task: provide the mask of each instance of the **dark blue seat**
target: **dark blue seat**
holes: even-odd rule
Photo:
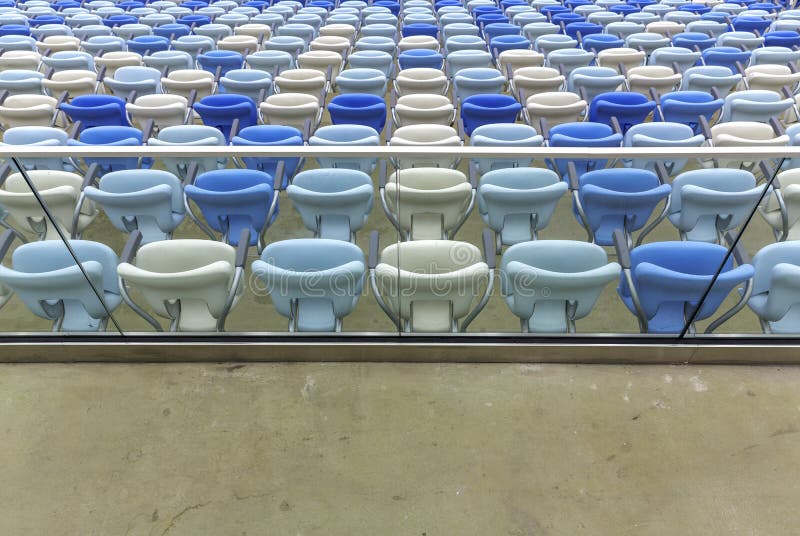
[[[716,46],[716,39],[704,33],[698,32],[684,32],[673,36],[672,40],[673,46],[686,48],[693,50],[697,47],[702,51]]]
[[[0,26],[0,36],[14,35],[25,36],[30,36],[30,30],[29,26],[20,24],[6,24]]]
[[[739,72],[735,63],[740,62],[745,66],[750,58],[752,52],[732,47],[722,46],[710,48],[703,50],[703,60],[706,65],[727,67],[733,73]]]
[[[780,46],[790,48],[797,46],[800,46],[800,33],[793,31],[772,31],[764,34],[765,46]]]
[[[611,118],[616,117],[624,133],[631,126],[642,123],[656,107],[656,103],[637,93],[619,92],[609,92],[600,94],[593,99],[589,107],[589,121],[611,124]]]
[[[230,142],[235,146],[303,146],[304,144],[302,132],[296,128],[279,125],[256,125],[242,129]],[[290,179],[298,170],[301,158],[252,157],[241,157],[248,169],[258,170],[269,174],[274,177],[276,173],[277,165],[280,160],[284,160],[284,173],[282,179],[282,187],[285,188],[288,184]]]
[[[463,122],[465,133],[469,136],[478,127],[486,124],[507,123],[514,123],[522,107],[517,100],[510,96],[497,94],[481,94],[468,97],[462,102],[460,116]]]
[[[372,94],[356,93],[335,96],[330,102],[327,108],[333,125],[351,124],[371,127],[378,132],[382,132],[386,121],[387,111],[386,104],[383,98]]]
[[[549,146],[554,147],[620,147],[623,138],[621,133],[616,133],[610,126],[602,123],[584,122],[574,122],[553,126],[549,131]],[[566,177],[568,162],[573,162],[579,175],[587,172],[605,168],[607,164],[607,159],[586,159],[577,160],[571,159],[548,159],[547,162],[550,167],[559,173],[562,177]]]
[[[106,95],[85,95],[73,98],[70,102],[65,102],[60,105],[60,109],[74,122],[80,121],[83,129],[101,126],[129,126],[124,100],[118,97]]]
[[[105,26],[112,27],[120,26],[124,24],[134,24],[138,23],[138,17],[131,15],[121,14],[116,15],[112,15],[103,19],[103,23]]]
[[[401,32],[403,37],[416,36],[422,35],[437,38],[439,30],[437,25],[433,24],[417,23],[403,25]]]
[[[598,34],[602,34],[604,28],[602,25],[585,22],[571,22],[565,26],[565,33],[574,39],[578,39],[578,34],[580,34],[582,42],[587,36]]]
[[[86,129],[80,133],[79,140],[68,139],[66,145],[80,147],[93,145],[116,146],[142,146],[142,132],[136,128],[123,126],[99,126]],[[84,160],[88,166],[96,162],[104,173],[129,169],[135,169],[139,167],[139,159],[136,155],[132,157],[85,157]],[[142,159],[141,167],[148,168],[153,164],[151,158]]]
[[[169,50],[170,45],[170,41],[168,37],[164,37],[153,35],[146,35],[142,36],[138,36],[133,39],[127,41],[127,45],[128,51],[137,53],[143,56],[152,54],[156,52]]]
[[[171,40],[186,36],[191,34],[191,30],[187,25],[176,23],[171,23],[153,27],[153,33],[156,36],[166,38]]]
[[[246,96],[234,94],[217,94],[205,97],[198,102],[194,104],[194,109],[200,116],[204,124],[216,128],[222,132],[226,139],[230,139],[230,134],[233,121],[238,118],[240,128],[244,128],[258,124],[257,108],[254,101]]]
[[[263,232],[274,220],[278,213],[278,203],[273,186],[273,179],[269,174],[256,170],[226,169],[204,173],[197,177],[194,184],[185,186],[185,195],[199,207],[206,221],[212,230],[221,233],[223,241],[237,247],[243,229],[250,229],[250,245],[257,245]]]
[[[429,49],[410,49],[399,54],[398,58],[398,62],[401,70],[412,68],[431,68],[441,70],[443,65],[444,58],[439,52]]]
[[[771,21],[755,16],[742,15],[733,18],[731,24],[735,31],[756,32],[763,34],[768,29],[771,24]]]
[[[660,99],[660,107],[656,110],[654,119],[658,121],[664,121],[684,124],[692,128],[695,134],[700,134],[701,130],[699,116],[705,117],[710,123],[713,116],[722,109],[724,102],[723,98],[716,99],[709,93],[701,91],[678,91],[662,95]]]
[[[244,59],[242,54],[234,51],[224,50],[214,50],[198,55],[197,60],[201,68],[207,72],[216,73],[217,68],[221,68],[220,76],[224,76],[228,71],[243,68]]]
[[[530,41],[526,37],[519,35],[501,35],[491,39],[489,47],[491,52],[497,56],[505,51],[510,50],[523,49],[521,50],[529,49],[531,45]]]
[[[582,48],[585,50],[599,52],[607,49],[624,47],[624,40],[612,35],[600,33],[601,34],[592,34],[582,38]]]

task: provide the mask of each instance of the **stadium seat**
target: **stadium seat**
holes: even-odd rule
[[[271,125],[256,125],[243,128],[231,140],[232,146],[300,146],[304,144],[302,131],[289,126]],[[282,158],[259,156],[246,156],[240,158],[246,167],[250,169],[264,172],[274,177],[277,172],[279,161],[284,161],[284,173],[281,188],[285,188],[291,178],[302,164],[301,159],[296,157],[290,158]]]
[[[329,125],[317,129],[307,142],[312,146],[380,146],[380,134],[370,127],[359,125]],[[316,160],[322,168],[336,168],[353,169],[367,173],[371,173],[376,165],[377,159],[373,157],[367,157],[363,158],[343,156],[317,156]]]

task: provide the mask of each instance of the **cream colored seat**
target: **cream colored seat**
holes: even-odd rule
[[[545,58],[543,54],[529,49],[512,49],[501,52],[498,58],[501,70],[508,77],[509,68],[513,74],[520,68],[531,67],[540,67],[544,65]]]
[[[800,82],[800,72],[793,73],[787,65],[762,64],[749,67],[745,70],[745,77],[747,85],[747,89],[754,90],[768,90],[780,93],[785,86],[794,94]]]
[[[108,52],[99,57],[95,57],[95,63],[98,70],[105,66],[105,77],[113,77],[118,68],[128,66],[139,66],[143,65],[142,56],[136,53],[130,52],[115,51]]]
[[[233,35],[224,38],[216,43],[219,50],[228,50],[237,52],[245,56],[255,52],[259,50],[259,42],[257,37],[248,35]]]
[[[334,36],[347,38],[351,43],[354,41],[358,31],[352,26],[348,24],[335,24],[328,24],[321,27],[318,34],[322,37]]]
[[[29,170],[27,173],[50,212],[63,232],[67,235],[76,238],[94,219],[98,213],[97,207],[89,200],[84,201],[80,212],[75,213],[81,194],[83,179],[80,175],[58,170]],[[45,215],[41,206],[20,173],[14,173],[8,177],[0,191],[0,205],[8,214],[10,219],[17,229],[36,235],[39,239],[52,240],[60,239],[57,231]]]
[[[511,94],[524,100],[537,93],[556,92],[563,91],[566,79],[557,69],[546,67],[523,67],[516,70],[511,81]]]
[[[11,50],[0,55],[0,71],[13,70],[28,70],[35,71],[39,69],[41,60],[41,56],[38,52],[19,50]]]
[[[527,116],[527,122],[535,128],[539,127],[541,119],[545,119],[549,128],[564,123],[580,121],[586,110],[588,104],[576,94],[568,92],[550,92],[532,95],[526,101],[525,111]]]
[[[463,142],[454,128],[444,125],[422,124],[399,127],[389,139],[388,146],[449,146],[456,147],[461,146]],[[458,162],[458,158],[447,156],[417,156],[413,157],[397,157],[394,161],[396,167],[401,168],[424,167],[438,167],[447,168],[454,167]]]
[[[80,39],[72,36],[59,35],[45,36],[42,40],[37,42],[37,48],[39,52],[43,54],[49,49],[52,53],[64,51],[78,51],[80,48]]]
[[[622,64],[628,70],[645,64],[646,58],[646,52],[630,48],[612,48],[598,52],[596,62],[598,67],[610,67],[620,72],[619,65]]]
[[[322,117],[323,108],[321,108],[317,97],[304,93],[280,93],[269,96],[260,106],[260,110],[264,117],[264,122],[275,125],[291,126],[303,131],[306,123],[310,122],[312,132],[319,124]]]
[[[777,135],[770,124],[747,121],[734,121],[732,122],[719,123],[711,128],[711,141],[714,147],[747,147],[770,146],[789,146],[790,137],[786,135]],[[751,169],[755,166],[755,162],[744,161],[740,159],[715,159],[721,167],[740,167]],[[708,165],[708,161],[703,164]]]
[[[160,130],[166,127],[185,124],[188,112],[188,102],[186,98],[180,95],[160,94],[139,96],[133,103],[127,103],[126,108],[135,126],[143,130],[146,122],[152,120],[155,127]]]
[[[270,25],[258,23],[246,23],[238,26],[234,28],[234,35],[239,36],[239,35],[255,37],[259,45],[264,41],[269,39],[271,36],[271,30]]]
[[[313,96],[320,101],[328,86],[328,82],[325,75],[316,69],[288,69],[283,71],[275,78],[274,83],[277,92],[282,93],[301,93]]]
[[[148,306],[159,316],[171,320],[170,331],[223,331],[227,315],[236,304],[244,291],[243,266],[236,264],[237,252],[231,245],[209,240],[184,239],[159,241],[144,245],[137,251],[135,265],[124,261],[117,267],[123,290],[123,299],[141,315],[144,311],[132,301],[127,287],[131,286],[141,293]],[[159,324],[151,317],[142,315],[155,327]]]
[[[352,44],[349,38],[333,35],[326,36],[320,36],[310,42],[309,49],[312,51],[325,51],[334,52],[343,55],[349,52]]]
[[[51,96],[58,97],[64,92],[68,92],[70,97],[94,94],[98,85],[97,74],[91,71],[81,70],[65,70],[53,73],[50,79],[46,78],[42,80],[42,86]]]
[[[439,41],[434,37],[422,35],[403,37],[399,42],[397,46],[398,54],[411,49],[429,49],[439,51],[441,47]]]
[[[673,36],[685,32],[685,26],[684,24],[672,21],[663,21],[655,21],[646,25],[646,31],[649,33],[655,33],[667,37]]]
[[[675,73],[671,68],[663,66],[640,66],[628,70],[627,82],[631,92],[639,93],[648,96],[650,95],[650,88],[653,88],[657,94],[662,95],[670,92],[674,90],[680,85],[682,77],[680,73]]]
[[[299,68],[304,69],[311,69],[319,71],[327,76],[329,68],[330,70],[331,78],[335,78],[339,73],[341,69],[343,61],[342,55],[337,52],[322,50],[313,50],[298,55],[297,62]]]
[[[162,77],[161,82],[163,89],[168,93],[178,95],[188,99],[192,91],[196,91],[196,102],[212,94],[215,86],[214,74],[203,70],[195,69],[184,69],[170,72],[167,77]]]
[[[493,272],[484,261],[480,250],[476,246],[465,242],[436,240],[423,240],[413,242],[395,243],[384,249],[380,256],[380,261],[370,273],[371,286],[384,311],[404,332],[462,332],[483,308],[489,296],[493,280]]]
[[[422,94],[400,96],[392,112],[394,124],[399,127],[421,124],[433,124],[450,126],[455,122],[456,111],[450,99],[444,95]]]
[[[789,169],[778,174],[776,178],[779,187],[772,189],[760,205],[760,213],[773,229],[778,240],[800,240],[800,169]]]
[[[436,94],[443,95],[447,93],[449,86],[449,81],[446,75],[440,70],[429,68],[413,68],[401,70],[397,74],[394,84],[395,90],[399,96],[414,94]]]
[[[37,126],[50,127],[56,112],[57,99],[49,96],[41,95],[12,95],[7,97],[0,107],[0,125],[5,129],[23,126]]]
[[[383,206],[389,218],[402,234],[403,240],[450,239],[466,219],[474,204],[475,192],[463,172],[446,168],[416,167],[399,170],[387,178],[387,183],[380,193]]]

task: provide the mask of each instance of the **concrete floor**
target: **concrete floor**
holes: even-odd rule
[[[102,536],[407,535],[794,535],[800,522],[797,433],[800,429],[800,368],[363,364],[212,365],[0,365],[0,428],[4,437],[0,466],[0,535]]]

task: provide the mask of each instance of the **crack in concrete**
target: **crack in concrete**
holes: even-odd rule
[[[174,528],[176,524],[179,519],[190,511],[199,509],[211,504],[212,501],[208,501],[206,502],[188,506],[182,510],[177,514],[171,518],[169,523],[160,536],[165,536]]]
[[[233,493],[234,498],[239,501],[262,498],[272,495],[268,492],[254,494],[241,496],[238,493],[234,492]]]

